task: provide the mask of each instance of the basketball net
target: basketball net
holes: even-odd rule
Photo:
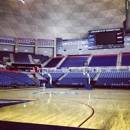
[[[86,75],[87,74],[86,71],[83,71],[83,75]]]

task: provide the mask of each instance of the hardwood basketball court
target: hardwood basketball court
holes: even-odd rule
[[[30,89],[19,89],[1,90],[0,93],[0,99],[5,101],[6,103],[6,100],[27,100],[30,102],[24,102],[19,104],[2,107],[0,109],[0,120],[3,121],[19,122],[39,124],[44,124],[62,126],[66,126],[84,128],[98,129],[115,130],[129,130],[130,128],[130,90],[126,90],[104,89],[95,89],[90,91],[83,89],[66,88],[62,88],[46,89],[46,91],[42,91],[38,88],[34,88]]]

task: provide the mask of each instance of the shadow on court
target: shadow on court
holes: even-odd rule
[[[0,121],[0,129],[3,130],[97,130],[95,129],[80,128],[68,127],[60,126],[46,125],[35,124],[25,123],[12,122],[4,121]]]

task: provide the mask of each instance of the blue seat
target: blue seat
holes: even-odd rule
[[[9,72],[0,72],[0,76],[1,74],[3,79],[4,77],[4,81],[5,79],[7,83],[4,83],[9,86],[11,85],[24,86],[26,85],[31,86],[35,86],[35,84],[33,80],[29,78],[26,74],[21,73]]]
[[[86,62],[88,58],[88,56],[68,56],[65,60],[60,66],[59,68],[68,67],[79,67],[84,66],[84,62]]]
[[[130,77],[130,73],[126,71],[124,72],[101,72],[99,77],[96,83],[95,82],[95,86],[105,86],[103,87],[107,86],[108,87],[109,86],[114,87],[118,86],[116,87],[121,87],[125,86],[123,87],[127,86],[127,85],[129,82]]]
[[[112,55],[108,56],[104,55],[105,56],[93,56],[89,64],[89,66],[93,67],[96,66],[116,66],[117,60],[117,55],[114,55],[110,56]]]
[[[88,84],[88,79],[87,75],[83,75],[83,73],[73,72],[69,72],[64,78],[57,82],[57,85],[59,85],[63,86],[61,85],[66,86],[85,86],[85,84]],[[92,80],[95,75],[94,73],[90,73],[90,79]]]

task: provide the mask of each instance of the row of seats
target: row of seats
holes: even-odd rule
[[[38,46],[41,46],[45,47],[43,46],[48,47],[53,47],[54,45],[54,40],[50,40],[42,39],[38,39]]]
[[[19,86],[25,86],[25,83],[22,82],[16,79],[10,77],[2,74],[0,72],[0,87],[9,87],[14,85]]]
[[[88,39],[84,38],[80,39],[74,39],[66,40],[62,40],[62,44],[64,45],[68,45],[73,44],[71,45],[81,44],[79,45],[83,44],[87,45],[88,43]]]
[[[130,66],[130,54],[122,54],[122,58],[121,65],[124,66]]]
[[[47,68],[52,67],[56,67],[60,61],[61,61],[63,57],[58,57],[54,58],[49,62],[48,63],[45,67],[49,67]]]
[[[113,72],[101,72],[99,77],[96,83],[95,84],[96,87],[104,87],[102,88],[109,87],[113,88],[116,87],[114,88],[121,87],[130,88],[130,72],[126,71],[122,71],[118,72],[119,71],[115,71]],[[58,73],[54,72],[56,73],[50,73],[53,79],[53,84],[54,82],[55,81],[56,85],[62,87],[74,87],[72,86],[77,87],[75,86],[80,87],[84,87],[87,83],[88,85],[88,80],[87,73],[85,76],[83,73],[79,72],[69,72],[65,75],[62,73]],[[93,80],[96,75],[96,72],[89,72],[91,82]],[[60,80],[57,80],[62,76],[64,77]],[[56,76],[57,74],[57,78]],[[55,80],[54,79],[55,76]]]
[[[86,86],[84,85],[88,84],[88,79],[87,75],[83,75],[85,74],[78,72],[80,73],[76,72],[69,72],[68,74],[56,83],[57,85],[62,86]],[[95,76],[96,74],[91,72],[92,73],[89,73],[91,81]]]
[[[35,39],[25,38],[18,38],[18,44],[24,45],[28,45],[35,46]]]
[[[0,52],[0,59],[4,60],[3,59],[3,57],[9,57],[9,53],[11,52],[1,51]]]
[[[64,73],[62,72],[56,72],[58,73],[54,72],[50,72],[52,73],[48,73],[50,74],[52,78],[52,82],[55,83],[60,77],[64,75]],[[49,77],[48,74],[44,74],[43,77],[48,78]]]
[[[41,63],[42,63],[46,62],[49,58],[49,56],[45,56],[41,54],[37,55],[35,54],[31,54],[33,59],[39,59]]]
[[[101,72],[99,77],[96,83],[95,84],[96,87],[112,87],[110,88],[117,87],[123,87],[130,88],[130,72],[126,71],[121,72],[117,72],[113,71],[115,72]],[[88,85],[88,76],[83,74],[84,73],[78,72],[70,72],[65,75],[64,74],[63,72],[51,72],[50,75],[52,76],[52,80],[54,84],[55,82],[57,86],[61,86],[65,87],[69,86],[71,87],[76,86],[80,87],[80,86],[84,87],[87,83]],[[26,74],[13,72],[2,72],[4,71],[0,72],[0,86],[3,87],[8,87],[13,85],[18,86],[35,86],[35,84],[32,79],[29,78]],[[90,77],[91,81],[92,81],[96,74],[95,72],[91,72],[89,73]],[[46,78],[50,77],[46,74],[43,76]],[[64,76],[60,81],[59,79],[64,75]],[[47,86],[50,87],[50,84]]]
[[[101,73],[96,83],[95,84],[96,87],[130,87],[130,73],[128,72],[101,72]]]
[[[9,57],[10,52],[11,53],[13,54],[15,63],[30,63],[30,61],[28,57],[28,54],[30,54],[31,55],[33,59],[39,59],[40,63],[42,63],[46,62],[49,58],[48,56],[40,55],[42,54],[37,55],[32,53],[18,53],[11,52],[1,51],[0,60],[3,60],[3,57]],[[89,64],[90,67],[103,66],[116,66],[117,60],[117,55],[107,56],[103,55],[105,56],[93,56]],[[68,67],[81,67],[85,65],[83,64],[87,61],[88,57],[89,56],[68,56],[65,60],[60,66],[59,68]],[[129,66],[130,64],[130,55],[128,54],[123,54],[122,56],[121,65],[124,66]],[[58,58],[54,58],[44,67],[56,67],[56,65],[60,62],[63,57],[56,57]]]
[[[124,71],[120,72],[101,72],[100,77],[101,78],[109,78],[107,77],[114,78],[130,78],[130,72],[127,72]]]
[[[45,56],[40,54],[38,55],[31,53],[20,53],[22,52],[17,53],[11,52],[1,51],[0,54],[0,60],[3,61],[3,57],[7,57],[10,58],[10,54],[13,54],[14,62],[17,63],[30,63],[30,61],[28,55],[30,54],[31,55],[33,59],[39,59],[40,63],[43,63],[49,59],[49,56]]]
[[[16,38],[12,37],[7,36],[9,37],[4,36],[0,36],[0,43],[4,43],[15,44],[15,39]]]
[[[82,74],[84,73],[78,72],[69,72],[66,76],[66,77],[71,78],[75,77],[76,78],[86,78],[87,75]],[[90,73],[89,73],[91,80],[95,77],[96,73],[92,72]]]
[[[61,64],[59,68],[68,67],[80,67],[84,66],[84,62],[86,62],[88,58],[88,56],[83,56],[85,57],[81,56],[76,56],[72,57],[74,56],[69,56],[69,58],[68,56],[62,64]]]
[[[84,85],[89,83],[88,82],[87,78],[63,78],[62,80],[56,83],[57,85],[64,86],[86,86]]]
[[[93,56],[89,64],[90,67],[103,66],[116,66],[117,60],[117,55],[114,55],[110,56]],[[59,68],[70,67],[81,67],[85,65],[83,64],[87,61],[88,57],[87,55],[86,57],[84,56],[85,57],[79,56],[68,56],[65,60],[60,66]],[[60,61],[60,59],[54,58],[44,67],[56,67],[56,66]]]
[[[89,64],[90,67],[101,66],[116,66],[117,60],[117,55],[115,56],[93,56]]]
[[[14,61],[16,63],[30,63],[30,61],[28,55],[29,54],[23,53],[13,53]]]
[[[19,86],[35,86],[35,84],[33,80],[29,78],[26,74],[21,73],[9,72],[0,72],[1,79],[4,79],[0,81],[0,82],[2,84],[4,84],[0,86],[4,86],[6,83],[6,86],[14,85]],[[1,81],[5,81],[3,82],[1,82]]]

